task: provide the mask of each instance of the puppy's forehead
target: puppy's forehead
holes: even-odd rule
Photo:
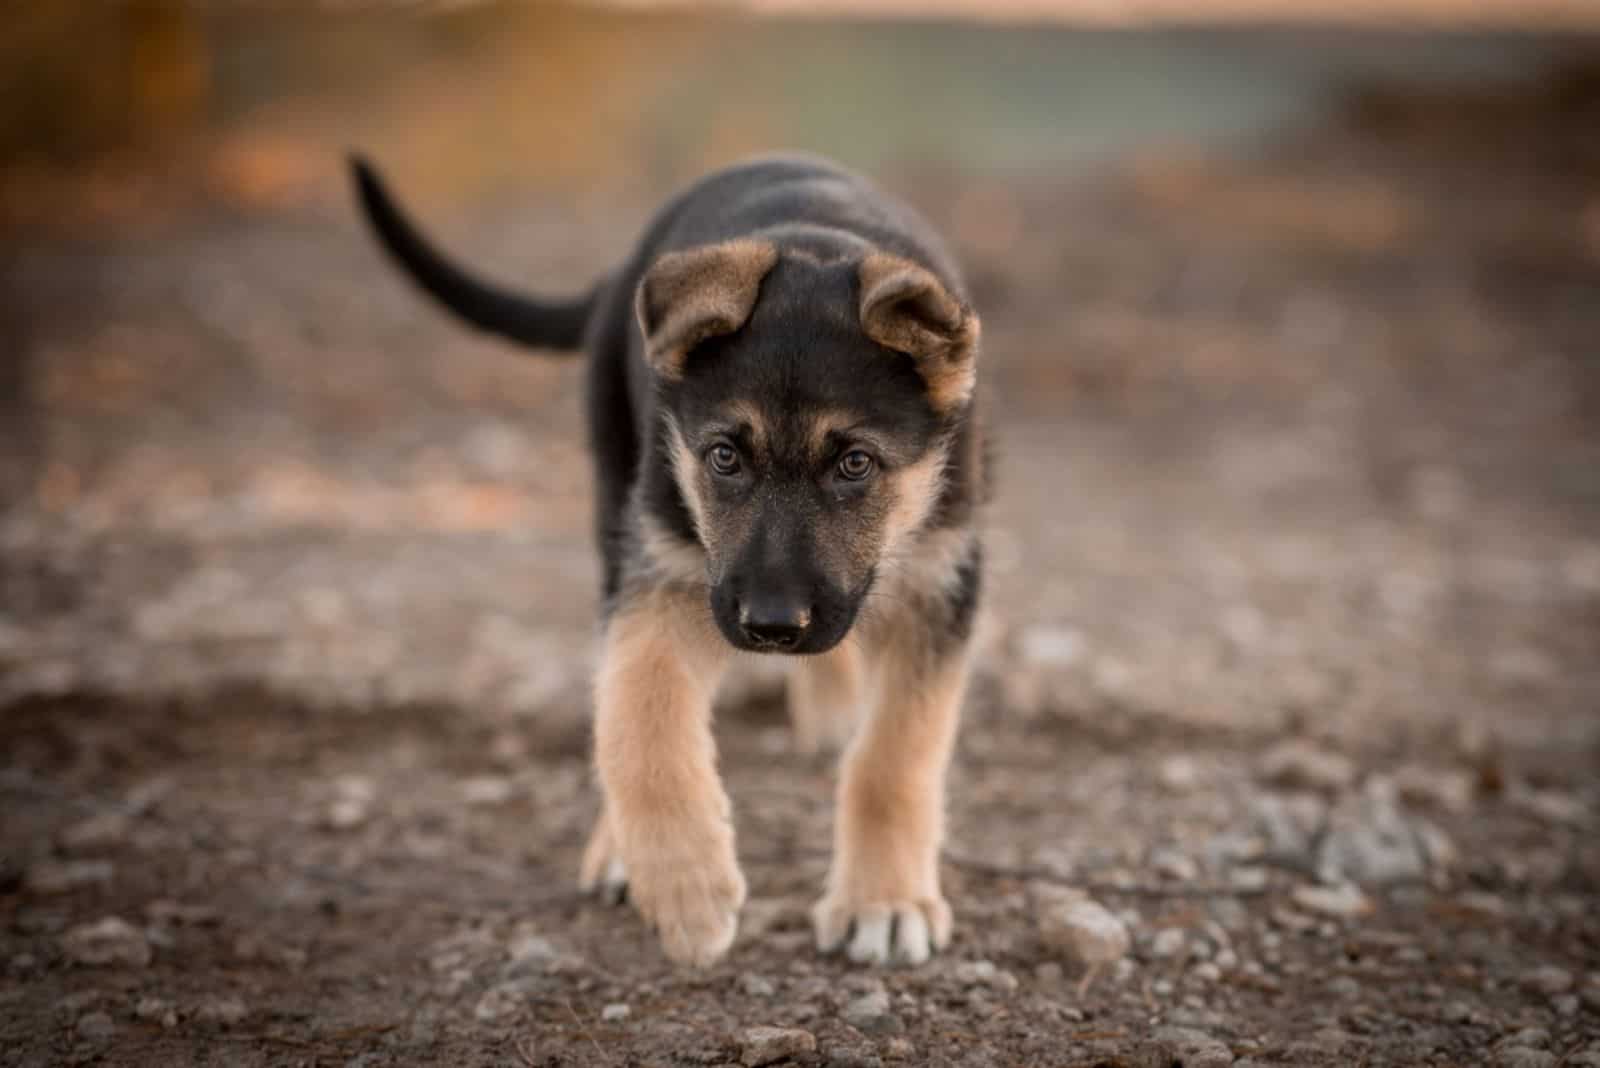
[[[935,417],[927,402],[924,384],[911,358],[879,347],[862,330],[857,309],[857,264],[848,260],[827,260],[804,254],[784,254],[763,283],[759,299],[747,323],[736,336],[714,344],[688,365],[685,384],[693,422],[703,426],[716,423],[749,426],[751,437],[778,448],[805,447],[810,452],[831,433],[872,427],[879,436],[918,438],[932,432]]]

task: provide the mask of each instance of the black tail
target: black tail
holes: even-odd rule
[[[349,159],[361,201],[369,220],[388,251],[422,288],[471,325],[532,347],[552,349],[575,349],[580,347],[597,291],[569,300],[546,300],[512,293],[482,281],[453,265],[431,246],[392,201],[374,169],[358,155]]]

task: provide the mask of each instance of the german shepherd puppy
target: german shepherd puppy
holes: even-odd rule
[[[475,278],[441,257],[400,212],[369,165],[352,161],[366,215],[388,251],[423,289],[473,326],[538,349],[586,349],[588,426],[597,486],[596,534],[603,563],[603,647],[596,685],[595,758],[604,805],[582,860],[581,884],[614,899],[630,898],[674,961],[706,966],[728,951],[746,893],[709,720],[714,690],[736,653],[783,654],[793,658],[789,695],[797,736],[806,747],[851,739],[842,766],[831,873],[812,917],[820,950],[845,947],[854,961],[921,963],[950,938],[952,916],[939,884],[944,782],[967,676],[980,580],[979,506],[984,498],[985,456],[974,404],[980,325],[952,259],[926,221],[861,178],[817,158],[760,157],[707,175],[657,213],[630,258],[581,297],[561,301],[512,293]]]

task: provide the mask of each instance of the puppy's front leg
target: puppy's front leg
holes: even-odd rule
[[[834,856],[825,895],[812,912],[818,948],[829,952],[850,939],[849,956],[856,961],[879,963],[899,960],[918,965],[949,940],[952,914],[940,891],[938,861],[942,839],[944,782],[967,676],[968,652],[964,645],[937,653],[931,640],[905,632],[885,642],[874,706],[846,756],[837,801]]]
[[[705,966],[721,956],[731,945],[746,888],[736,860],[729,802],[718,778],[710,720],[711,698],[728,659],[727,647],[711,626],[703,602],[675,590],[659,589],[643,593],[617,608],[607,625],[597,689],[596,760],[606,808],[590,852],[614,850],[614,857],[586,857],[586,869],[620,869],[625,875],[630,899],[658,932],[667,955],[677,962]]]

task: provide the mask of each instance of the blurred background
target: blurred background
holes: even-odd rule
[[[1570,1057],[1600,1003],[1595,774],[1600,752],[1600,6],[1588,0],[1085,0],[550,4],[479,0],[12,0],[0,33],[0,901],[8,916],[0,1037],[35,1055],[194,1055],[229,1026],[346,1053],[401,1028],[413,1056],[478,1057],[521,1027],[572,1057],[717,1040],[649,1028],[593,1030],[601,1001],[636,999],[641,975],[732,1034],[761,1000],[744,986],[673,987],[636,929],[563,897],[594,802],[583,765],[595,586],[578,362],[531,357],[462,330],[407,287],[361,228],[342,168],[346,151],[366,152],[439,244],[491,277],[539,291],[575,291],[621,258],[660,199],[709,168],[764,149],[810,149],[863,170],[920,208],[953,240],[985,321],[986,400],[1001,457],[985,650],[956,772],[952,854],[997,915],[1026,909],[1026,877],[1107,884],[1138,933],[1226,923],[1204,907],[1179,921],[1139,887],[1203,882],[1287,895],[1307,880],[1359,884],[1387,909],[1450,920],[1419,963],[1462,1014],[1431,1040],[1447,1054],[1532,1026]],[[786,863],[751,875],[774,939],[793,938],[826,858],[828,771],[789,763],[770,679],[733,688],[725,745],[748,848]],[[1435,1050],[1308,997],[1282,1002],[1329,962],[1301,946],[1274,964],[1247,923],[1229,952],[1267,978],[1199,998],[1223,1039],[1335,1026],[1376,1063]],[[547,1008],[486,964],[519,922],[571,928],[561,951],[604,964],[606,978],[541,977],[581,1011]],[[108,914],[132,920],[134,973],[74,970],[69,933]],[[1181,962],[1122,976],[1088,1005],[1105,1022],[1143,1019],[1152,976],[1176,1003],[1194,981]],[[1015,1006],[1007,1024],[960,1003],[967,1029],[1015,1053],[1065,1018]],[[1032,981],[1050,953],[1001,922],[965,946]],[[1544,953],[1569,981],[1506,987]],[[297,1007],[305,968],[324,984],[323,1021]],[[1473,933],[1489,914],[1517,916],[1474,957]],[[766,967],[769,943],[744,940],[734,970]],[[943,972],[896,990],[940,1005]],[[392,989],[355,984],[356,966],[391,968]],[[172,899],[209,913],[192,923],[149,909]],[[1356,999],[1393,1000],[1362,973]]]

